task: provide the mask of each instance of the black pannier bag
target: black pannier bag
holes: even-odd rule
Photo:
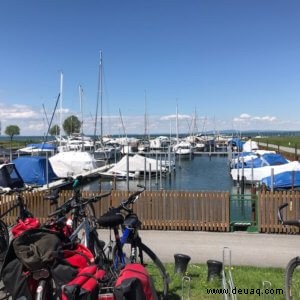
[[[37,286],[37,282],[31,277],[31,272],[39,270],[43,268],[49,268],[58,258],[61,254],[62,250],[62,244],[58,234],[46,229],[29,229],[11,241],[1,269],[1,278],[3,281],[6,291],[15,299],[22,297],[28,300],[34,299],[33,295]]]
[[[53,264],[56,259],[58,259],[62,252],[62,243],[60,238],[57,233],[49,230],[43,229],[33,229],[31,230],[27,230],[19,236],[13,240],[12,244],[16,255],[22,263],[27,269],[32,271],[41,269],[45,267],[48,267]]]

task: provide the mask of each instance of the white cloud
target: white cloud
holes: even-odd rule
[[[300,121],[284,120],[271,115],[253,115],[243,112],[239,116],[229,119],[212,117],[199,118],[197,128],[198,132],[216,130],[220,131],[228,129],[248,130],[257,129],[262,130],[266,129],[281,130],[298,130],[300,125]],[[0,117],[3,133],[7,125],[18,125],[21,131],[21,135],[42,135],[47,131],[48,127],[45,114],[41,109],[35,109],[26,105],[5,105],[0,102]],[[124,131],[128,134],[145,134],[145,118],[144,114],[133,116],[122,115],[123,127],[120,115],[116,114],[111,116],[103,116],[103,135],[123,135]],[[176,133],[176,114],[171,114],[162,116],[158,115],[151,115],[147,116],[147,126],[146,130],[147,134]],[[178,114],[178,119],[179,133],[188,133],[193,129],[192,125],[193,115]],[[94,134],[95,116],[84,114],[83,129],[84,133],[90,135]],[[67,108],[63,108],[62,121],[72,114],[77,115],[72,109]],[[60,122],[59,110],[57,110],[53,120],[52,126]],[[100,135],[100,117],[98,117],[98,124],[96,133]],[[53,112],[48,110],[47,116],[49,122]],[[81,114],[77,116],[81,120]]]
[[[235,122],[247,123],[251,124],[252,120],[254,122],[261,122],[259,121],[266,122],[273,122],[277,120],[278,119],[274,116],[252,116],[248,114],[244,113],[239,116],[240,117],[236,117],[232,120]]]
[[[176,114],[171,114],[173,115],[169,115],[160,117],[160,120],[165,121],[176,120],[177,116]],[[188,120],[192,118],[191,116],[187,115],[178,114],[178,120]]]
[[[29,106],[23,105],[14,104],[10,106],[4,105],[2,102],[0,105],[0,116],[1,120],[11,120],[15,119],[16,120],[25,119],[36,118],[39,114],[31,108]]]

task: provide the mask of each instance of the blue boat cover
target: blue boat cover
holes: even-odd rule
[[[47,143],[32,143],[30,144],[29,144],[25,147],[31,147],[36,149],[45,150],[52,150],[54,151],[58,148],[55,145]]]
[[[232,138],[229,142],[228,140],[229,145],[230,145],[237,148],[238,150],[242,150],[243,148],[243,146],[245,142],[243,141],[239,138]]]
[[[300,171],[296,171],[294,170],[292,171],[288,171],[277,174],[276,173],[273,177],[273,189],[288,189],[300,187]],[[268,190],[272,188],[272,177],[270,176],[269,176],[262,179],[261,180],[260,184],[265,184]]]
[[[280,154],[268,153],[267,153],[248,161],[244,162],[244,166],[242,166],[242,162],[238,162],[240,163],[236,164],[236,168],[243,168],[241,167],[248,168],[256,168],[260,167],[269,166],[280,165],[288,163],[288,161],[285,157]]]
[[[59,179],[57,175],[55,174],[49,161],[46,157],[38,156],[23,156],[16,158],[13,162],[20,175],[25,183],[31,185],[37,185],[41,186],[47,183],[47,167],[46,163],[48,163],[48,183]]]

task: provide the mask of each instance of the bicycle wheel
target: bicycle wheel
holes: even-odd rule
[[[107,260],[106,257],[104,250],[105,244],[105,242],[99,239],[98,234],[94,226],[90,232],[89,239],[89,243],[88,248],[90,249],[93,254],[95,258],[95,262],[98,264],[103,265],[105,264]]]
[[[286,268],[285,277],[285,299],[288,300],[293,300],[300,299],[300,256],[293,258],[288,264]]]
[[[1,219],[0,222],[0,261],[1,263],[4,259],[8,248],[9,242],[9,233],[6,225]]]
[[[140,263],[144,265],[148,271],[153,281],[157,295],[161,299],[167,299],[168,295],[169,287],[169,282],[170,280],[166,270],[163,264],[157,256],[151,249],[141,242],[140,242],[136,248],[138,249],[134,249],[130,243],[125,243],[122,248],[124,256],[125,263]],[[117,255],[117,249],[116,245],[113,249],[113,257],[115,262]],[[144,263],[149,261],[151,264]]]
[[[140,252],[138,256],[142,256],[141,259],[141,263],[144,264],[144,259],[146,260],[151,259],[152,263],[156,266],[153,269],[151,265],[146,265],[146,269],[147,268],[149,273],[153,279],[155,287],[156,290],[160,299],[167,299],[168,295],[170,278],[163,264],[157,256],[149,247],[142,243],[138,246]],[[146,258],[145,256],[146,253]]]

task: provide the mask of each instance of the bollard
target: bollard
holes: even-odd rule
[[[174,255],[175,261],[175,266],[174,273],[178,273],[185,274],[186,270],[187,270],[187,266],[191,258],[190,257],[190,256],[183,254],[176,254]]]
[[[207,281],[210,281],[217,277],[217,278],[221,279],[221,274],[223,266],[222,262],[215,260],[208,260],[207,262],[208,272]]]

